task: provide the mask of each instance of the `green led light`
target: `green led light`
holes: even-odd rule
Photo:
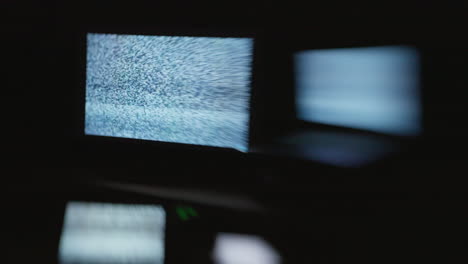
[[[186,206],[180,206],[176,208],[176,211],[178,215],[181,220],[186,221],[190,219],[192,217],[198,217],[198,213],[197,212],[194,208]]]

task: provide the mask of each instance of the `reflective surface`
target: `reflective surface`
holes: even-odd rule
[[[280,142],[287,145],[293,156],[301,158],[341,167],[359,167],[367,165],[380,160],[399,150],[400,146],[397,142],[384,138],[373,135],[362,135],[353,133],[325,131],[304,131],[290,134]]]
[[[253,150],[257,153],[264,153],[298,159],[311,161],[334,166],[346,168],[354,168],[363,167],[374,163],[384,159],[396,153],[402,149],[402,143],[382,136],[356,133],[352,133],[345,131],[332,131],[313,129],[304,129],[292,132],[284,136],[279,137],[272,143],[259,146]]]

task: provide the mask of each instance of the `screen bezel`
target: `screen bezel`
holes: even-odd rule
[[[175,26],[128,26],[124,27],[110,26],[89,26],[84,26],[78,30],[77,41],[78,44],[77,49],[78,71],[76,94],[77,102],[76,102],[75,140],[79,146],[88,146],[86,147],[98,146],[106,148],[106,146],[120,146],[123,148],[130,146],[133,148],[140,148],[151,151],[190,152],[198,154],[205,153],[215,155],[217,154],[238,156],[249,152],[248,150],[245,152],[232,148],[219,147],[180,143],[159,141],[124,138],[117,137],[86,135],[84,131],[85,120],[86,68],[87,34],[90,33],[139,35],[160,36],[178,36],[201,37],[217,37],[250,38],[253,40],[253,51],[251,68],[250,85],[249,115],[248,128],[249,133],[247,137],[249,150],[252,139],[252,132],[255,128],[254,102],[256,90],[260,81],[257,73],[260,61],[259,57],[260,43],[260,31],[256,28],[228,27],[204,27],[194,28]]]

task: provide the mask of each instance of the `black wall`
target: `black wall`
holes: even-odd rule
[[[307,262],[307,254],[298,256],[310,250],[310,241],[316,233],[341,234],[340,239],[330,240],[326,247],[330,258],[322,263],[377,262],[418,262],[437,259],[442,262],[457,259],[466,240],[461,231],[466,214],[466,195],[463,182],[466,172],[466,116],[467,61],[466,56],[466,5],[461,1],[250,1],[245,0],[229,1],[144,1],[140,0],[122,1],[63,1],[3,0],[0,5],[2,76],[2,140],[3,163],[2,178],[6,182],[7,242],[7,263],[54,262],[64,205],[72,189],[82,197],[89,197],[87,189],[78,184],[88,179],[107,178],[138,183],[200,188],[247,194],[275,209],[264,217],[273,226],[282,225],[276,234],[279,244],[290,250],[291,263]],[[254,142],[267,141],[295,126],[293,101],[291,53],[298,49],[398,44],[411,44],[420,48],[423,55],[423,72],[424,134],[411,149],[367,168],[347,169],[282,157],[164,144],[103,139],[98,138],[82,141],[80,128],[83,81],[82,31],[90,27],[108,29],[112,31],[157,31],[175,28],[187,31],[213,30],[219,32],[253,30],[259,37],[253,114],[256,122],[252,138]],[[108,194],[97,190],[98,199],[109,198]],[[250,228],[248,219],[238,225]],[[126,198],[114,193],[117,200]]]
[[[336,1],[313,1],[278,3],[271,1],[70,1],[23,1],[2,1],[2,41],[4,53],[4,101],[2,105],[4,120],[4,150],[7,155],[7,164],[17,169],[22,178],[45,179],[49,176],[33,177],[21,171],[30,168],[62,167],[67,168],[83,167],[107,169],[122,168],[121,177],[128,180],[188,185],[206,184],[225,185],[226,180],[242,188],[248,185],[261,186],[270,185],[274,182],[294,186],[299,178],[304,177],[304,181],[313,183],[317,177],[329,174],[329,167],[269,156],[146,142],[135,142],[101,139],[81,140],[81,113],[83,86],[83,32],[90,28],[100,28],[114,32],[131,31],[159,32],[174,29],[197,32],[236,32],[253,31],[258,36],[253,109],[252,143],[263,142],[295,126],[293,100],[293,74],[291,54],[299,49],[376,45],[411,44],[421,49],[423,57],[424,134],[415,151],[398,156],[395,161],[382,163],[374,169],[383,174],[388,173],[387,167],[400,172],[409,167],[424,174],[437,168],[441,171],[453,168],[463,168],[459,153],[464,151],[466,129],[462,112],[465,106],[463,93],[467,83],[466,70],[466,42],[463,37],[466,7],[463,2],[451,1],[440,3],[429,1],[400,2],[396,1],[343,3]],[[360,175],[368,172],[336,169],[333,174],[340,178],[344,172]],[[430,180],[436,185],[445,179],[435,177]],[[303,173],[290,167],[307,169],[308,173]],[[411,174],[408,178],[420,180],[419,176]]]

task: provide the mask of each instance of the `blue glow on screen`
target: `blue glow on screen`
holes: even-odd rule
[[[296,87],[296,105],[298,118],[307,121],[360,129],[389,134],[404,136],[415,136],[421,132],[421,117],[419,87],[419,56],[417,51],[411,47],[399,46],[389,46],[387,47],[351,48],[323,50],[311,50],[300,52],[295,55]]]
[[[247,151],[248,145],[250,89],[253,48],[253,39],[249,38],[185,37],[102,34],[87,34],[87,68],[86,91],[85,134],[190,144],[230,148]]]

